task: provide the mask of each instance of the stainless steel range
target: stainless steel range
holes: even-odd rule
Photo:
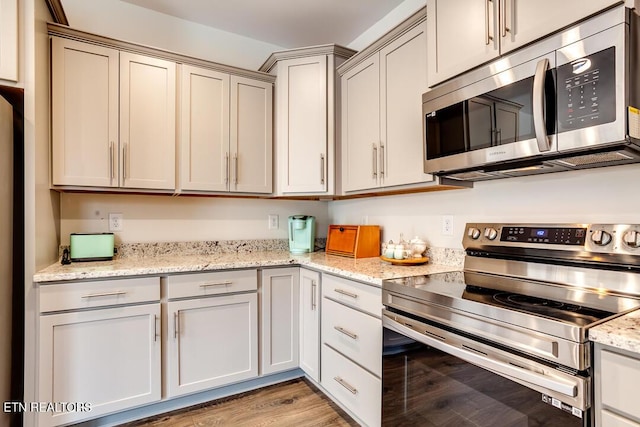
[[[383,281],[383,322],[385,337],[383,352],[383,424],[392,425],[408,422],[418,425],[563,425],[593,425],[592,402],[592,346],[588,339],[589,328],[640,307],[640,225],[552,224],[467,224],[463,241],[466,252],[464,271]]]

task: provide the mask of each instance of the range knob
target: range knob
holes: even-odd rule
[[[490,228],[486,228],[484,232],[484,237],[490,240],[494,240],[497,237],[498,233],[496,229],[489,227]]]
[[[481,233],[479,229],[474,227],[470,227],[468,230],[467,234],[471,239],[476,240],[480,237]]]
[[[623,236],[623,240],[626,245],[632,248],[636,248],[640,247],[640,233],[636,230],[631,230],[626,232]]]
[[[591,236],[591,241],[595,244],[599,246],[604,246],[610,243],[612,239],[612,235],[609,233],[603,230],[594,230]]]

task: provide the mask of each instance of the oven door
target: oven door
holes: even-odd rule
[[[475,168],[496,163],[525,159],[556,153],[555,76],[555,51],[516,66],[510,64],[508,57],[486,66],[493,72],[491,76],[478,81],[469,81],[475,74],[452,81],[449,85],[424,94],[423,98],[425,173],[438,173]]]
[[[521,357],[460,335],[384,310],[383,315],[384,338],[383,351],[383,384],[382,425],[466,426],[590,426],[592,417],[590,406],[590,378],[563,372],[527,358]]]

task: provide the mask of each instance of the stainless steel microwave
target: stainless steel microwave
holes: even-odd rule
[[[424,172],[467,182],[507,177],[640,162],[640,85],[637,80],[640,76],[640,18],[635,11],[619,6],[441,85],[423,95]]]

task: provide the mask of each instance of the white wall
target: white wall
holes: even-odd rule
[[[397,241],[401,232],[408,238],[417,235],[428,241],[431,246],[440,247],[461,248],[462,233],[467,222],[493,221],[524,222],[631,223],[640,224],[640,199],[637,195],[640,165],[628,165],[580,171],[575,171],[475,183],[474,189],[470,189],[339,201],[330,203],[329,216],[334,223],[362,223],[363,216],[368,216],[368,224],[380,224],[383,229],[383,239]],[[443,215],[454,215],[454,236],[444,236],[441,232]]]
[[[317,237],[326,237],[328,223],[328,209],[327,202],[208,197],[119,195],[64,193],[61,198],[61,244],[69,244],[69,234],[75,232],[108,232],[108,212],[118,212],[124,214],[123,231],[116,233],[116,243],[223,240],[254,239],[288,239],[287,224],[288,216],[298,214],[312,215],[316,217]],[[275,214],[279,216],[279,228],[275,230],[268,230],[268,214]]]
[[[272,52],[285,49],[279,46],[190,22],[118,0],[61,0],[71,27],[96,34],[155,47],[220,63],[253,70],[257,70]]]

